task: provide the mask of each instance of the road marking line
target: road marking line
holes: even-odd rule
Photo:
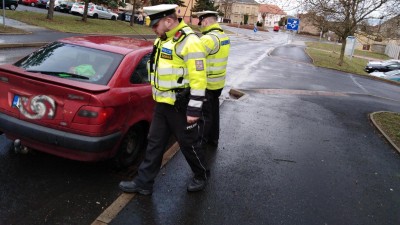
[[[350,76],[353,82],[354,83],[361,89],[365,92],[364,93],[368,94],[368,92],[361,84],[357,82],[352,74],[350,74]]]
[[[91,225],[106,225],[110,223],[118,214],[136,195],[135,193],[122,193],[108,208],[101,213]],[[161,167],[164,167],[169,161],[179,150],[179,144],[176,142],[164,153]]]

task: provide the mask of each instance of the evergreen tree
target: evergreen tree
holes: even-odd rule
[[[195,0],[195,4],[193,8],[192,7],[192,12],[197,12],[210,10],[208,11],[218,11],[219,6],[214,6],[214,1],[210,0]]]

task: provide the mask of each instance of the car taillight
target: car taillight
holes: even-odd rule
[[[106,122],[107,119],[110,118],[114,111],[112,108],[95,107],[91,106],[85,106],[81,107],[77,114],[75,116],[73,120],[74,123],[84,124],[93,125],[100,125]]]

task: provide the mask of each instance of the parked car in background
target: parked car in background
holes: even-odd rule
[[[397,75],[393,76],[386,77],[384,78],[390,80],[400,82],[400,75]]]
[[[364,70],[369,73],[374,72],[385,72],[400,69],[400,60],[388,60],[386,61],[372,61],[367,64]]]
[[[4,0],[0,0],[0,6],[1,10],[3,7],[3,3],[4,5],[5,3],[5,8],[9,8],[11,10],[15,10],[18,6],[18,0]],[[4,3],[2,2],[4,1]]]
[[[95,18],[117,20],[118,16],[118,14],[113,12],[110,10],[102,6],[93,4],[89,6],[88,11],[88,16]]]
[[[110,36],[81,36],[67,38],[48,44],[13,64],[0,65],[0,129],[9,139],[14,140],[14,151],[19,152],[25,152],[29,149],[40,151],[70,159],[84,161],[98,161],[112,158],[120,166],[127,166],[134,162],[145,148],[146,139],[154,105],[146,67],[152,51],[153,42],[124,37]]]
[[[71,13],[72,5],[73,7],[74,2],[70,1],[61,1],[59,6],[59,10],[60,12]]]
[[[22,4],[26,5],[35,6],[37,5],[37,1],[39,0],[22,0]]]
[[[399,70],[395,70],[386,72],[373,72],[368,75],[370,75],[383,78],[397,75],[400,75],[400,68]]]
[[[278,32],[280,28],[278,28],[280,27],[276,25],[273,27],[273,31],[274,31]]]
[[[60,7],[60,1],[58,0],[54,0],[54,9],[55,11],[59,11]],[[50,0],[48,0],[48,2],[46,4],[46,9],[48,9],[50,5]]]
[[[47,6],[47,2],[48,4],[49,0],[38,0],[37,3],[37,5],[35,6],[42,8],[48,8]]]
[[[83,15],[84,11],[84,9],[85,3],[83,2],[78,2],[73,4],[70,11],[71,11],[71,14],[78,15]],[[89,8],[92,4],[93,3],[89,3]]]

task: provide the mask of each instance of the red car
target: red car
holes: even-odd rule
[[[86,161],[95,161],[113,158],[118,166],[126,166],[134,162],[145,147],[146,139],[154,105],[146,67],[146,63],[150,57],[153,46],[152,42],[123,37],[107,36],[87,36],[66,38],[50,44],[32,53],[12,65],[0,65],[0,129],[9,139],[14,140],[14,147],[16,151],[24,151],[28,149],[32,149],[75,160]]]
[[[22,0],[22,4],[26,5],[35,6],[37,5],[38,0]]]
[[[278,28],[280,27],[276,25],[273,27],[273,31],[274,31],[278,32],[280,28]]]

